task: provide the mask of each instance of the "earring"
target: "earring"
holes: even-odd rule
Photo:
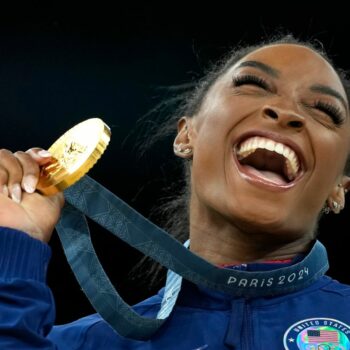
[[[178,145],[174,143],[173,146],[174,153],[181,153],[181,147],[179,147],[183,144],[180,144]]]
[[[333,200],[331,203],[331,205],[333,209],[333,211],[335,214],[339,214],[341,211],[342,210],[344,209],[344,205],[337,202]]]
[[[340,207],[341,206],[337,203],[339,202],[333,201],[332,202],[332,206],[335,211],[337,211]]]
[[[330,213],[330,208],[326,203],[322,210],[323,213],[327,215],[328,214]]]
[[[183,148],[184,145],[181,143],[178,145],[174,144],[173,146],[174,150],[175,153],[179,153],[181,154],[188,155],[192,154],[193,151],[191,147],[189,147]]]
[[[174,152],[177,153],[184,153],[183,145],[184,146],[182,143],[178,144],[179,145],[175,144],[173,145],[174,149]]]
[[[181,153],[188,154],[186,155],[192,154],[192,148],[184,148],[186,149],[180,151]]]
[[[342,184],[338,184],[339,189],[340,188],[342,188],[344,189],[344,193],[345,195],[348,191],[348,189],[343,187],[345,186],[342,185]]]

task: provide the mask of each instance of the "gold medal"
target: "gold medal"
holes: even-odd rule
[[[107,147],[110,139],[111,133],[110,129],[100,118],[92,118],[78,124],[69,130],[56,141],[48,150],[53,155],[53,162],[42,167],[37,190],[44,195],[52,195],[65,189],[72,185],[88,172],[101,156]]]

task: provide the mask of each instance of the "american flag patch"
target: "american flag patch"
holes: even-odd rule
[[[339,342],[339,334],[337,331],[327,330],[309,330],[307,331],[308,339],[308,343],[315,343],[330,342],[334,343]]]

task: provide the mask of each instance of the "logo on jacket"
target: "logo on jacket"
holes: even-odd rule
[[[323,318],[312,318],[308,319],[302,320],[294,324],[285,332],[283,340],[285,350],[350,350],[350,329],[349,325],[335,319]]]

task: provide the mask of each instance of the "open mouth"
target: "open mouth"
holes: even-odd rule
[[[251,180],[270,185],[282,187],[291,187],[302,174],[302,163],[294,149],[287,145],[262,136],[252,136],[235,145],[234,150],[239,167],[239,171]]]

